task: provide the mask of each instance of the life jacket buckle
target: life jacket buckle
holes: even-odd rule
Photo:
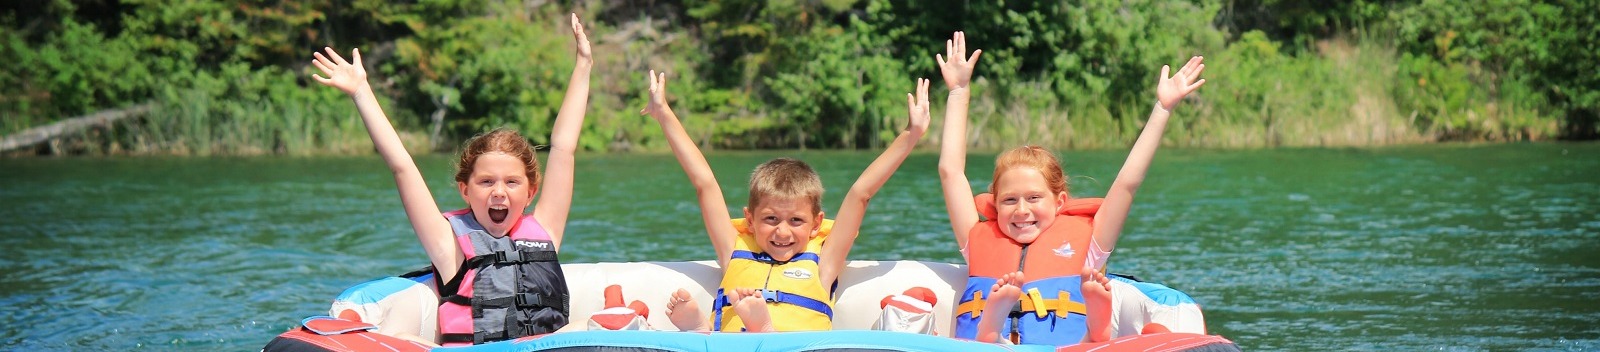
[[[538,294],[530,293],[520,293],[515,295],[514,296],[514,301],[517,307],[534,306],[545,306],[543,297]]]
[[[761,294],[764,300],[768,303],[778,303],[782,301],[780,297],[783,293],[780,291],[763,289],[756,291]]]
[[[522,261],[522,255],[521,251],[497,251],[495,253],[496,263],[516,263]]]
[[[1049,312],[1050,308],[1045,304],[1045,300],[1042,295],[1039,289],[1036,287],[1034,288],[1029,288],[1026,294],[1026,299],[1032,301],[1034,309],[1033,310],[1037,318],[1044,318]]]

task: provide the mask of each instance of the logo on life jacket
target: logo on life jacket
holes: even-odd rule
[[[1070,243],[1065,243],[1060,247],[1053,250],[1054,254],[1063,257],[1067,258],[1071,258],[1075,254],[1075,250],[1073,250]]]
[[[802,268],[790,268],[782,272],[782,276],[783,275],[792,279],[803,280],[811,278],[813,276],[811,272]]]
[[[516,241],[515,244],[520,247],[531,247],[539,249],[546,249],[550,245],[548,242],[538,241]]]

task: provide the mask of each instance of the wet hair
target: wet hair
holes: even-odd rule
[[[484,154],[492,152],[501,152],[515,157],[523,162],[526,168],[526,174],[531,185],[538,185],[540,180],[539,167],[532,145],[524,137],[514,130],[500,128],[473,137],[466,142],[458,158],[457,169],[455,176],[456,181],[462,183],[468,182],[478,157]]]
[[[800,199],[809,201],[813,208],[813,213],[821,211],[821,201],[824,190],[819,175],[805,162],[791,158],[784,157],[774,159],[757,166],[751,175],[749,183],[749,201],[748,206],[757,207],[764,198]]]
[[[1039,146],[1028,145],[1005,151],[998,156],[995,163],[994,176],[994,181],[990,186],[989,193],[996,193],[998,189],[998,181],[1004,172],[1017,168],[1032,168],[1038,170],[1044,177],[1050,191],[1057,194],[1069,191],[1066,177],[1060,165],[1059,159],[1051,152]]]

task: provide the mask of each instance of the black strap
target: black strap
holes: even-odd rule
[[[450,333],[441,334],[440,341],[442,343],[474,343],[474,334]]]
[[[494,258],[494,263],[505,264],[513,264],[531,262],[552,262],[557,261],[558,257],[556,252],[550,251],[517,250],[515,251],[498,251],[484,255]]]
[[[443,295],[452,295],[459,290],[462,281],[469,270],[481,268],[493,264],[511,264],[533,262],[557,262],[557,253],[550,251],[517,250],[519,251],[499,251],[473,257],[465,260],[454,276],[447,281],[440,277],[436,276],[436,285]],[[445,302],[442,296],[440,302]],[[433,271],[431,265],[428,270]]]
[[[432,265],[425,267],[412,271],[400,275],[397,277],[410,279],[415,278],[434,273],[436,271]]]
[[[1129,279],[1136,282],[1146,282],[1132,275],[1115,273],[1107,273],[1107,276],[1115,277],[1119,277]]]
[[[472,297],[455,294],[442,295],[440,299],[441,303],[448,302],[472,308],[474,318],[482,318],[482,309],[537,307],[551,308],[556,310],[564,315],[568,315],[568,305],[571,299],[566,294],[558,297],[551,297],[533,293],[520,293],[509,297],[485,300],[476,306],[472,304]]]
[[[557,253],[550,251],[534,251],[521,250],[517,251],[498,251],[472,257],[463,262],[462,268],[463,271],[469,268],[480,268],[497,264],[515,264],[539,262],[558,262],[558,257]]]
[[[466,274],[469,270],[469,266],[463,265],[452,278],[447,281],[436,281],[438,288],[441,295],[440,302],[453,302],[464,305],[470,306],[470,301],[463,303],[447,300],[447,298],[456,297],[461,297],[457,295]],[[443,278],[436,275],[436,280],[440,280]],[[469,296],[464,298],[470,299]]]
[[[546,307],[560,309],[563,302],[563,300],[556,297],[549,297],[534,293],[519,293],[512,296],[486,300],[482,302],[484,306],[489,307]]]
[[[519,337],[535,335],[536,329],[531,326],[525,325],[517,328],[517,331],[505,330],[493,333],[481,332],[476,332],[473,334],[458,334],[463,337],[457,337],[464,340],[470,340],[475,344],[480,344],[501,341]],[[506,319],[506,326],[516,326],[515,315],[508,315]]]
[[[1018,267],[1017,271],[1024,271],[1025,265],[1025,261],[1028,253],[1028,249],[1031,244],[1023,244],[1021,248],[1021,252],[1018,263]]]
[[[458,304],[464,306],[471,306],[471,297],[455,294],[441,295],[441,303],[445,302]]]
[[[514,334],[512,331],[502,331],[494,333],[480,332],[475,332],[470,334],[464,333],[453,333],[441,334],[440,343],[461,343],[480,344],[510,339],[514,337],[529,336],[534,335],[535,329],[531,326],[520,326]],[[505,326],[516,326],[515,315],[507,315]]]

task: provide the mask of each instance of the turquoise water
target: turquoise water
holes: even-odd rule
[[[1600,341],[1600,144],[1431,145],[1380,149],[1294,149],[1247,151],[1162,150],[1141,192],[1110,268],[1185,290],[1203,304],[1211,333],[1227,336],[1247,350],[1596,350]],[[346,287],[376,277],[415,269],[427,262],[400,208],[391,176],[376,156],[299,158],[89,158],[0,160],[0,319],[0,350],[255,350],[306,316],[324,313],[331,298]],[[691,187],[670,155],[582,154],[579,160],[579,182],[562,261],[573,262],[711,259]],[[913,155],[872,203],[853,259],[958,261],[938,189],[935,154]],[[709,155],[731,204],[743,205],[749,168],[773,156],[794,155],[815,164],[830,191],[824,202],[831,214],[856,175],[875,155],[870,152],[720,152]],[[1113,179],[1126,151],[1064,153],[1076,195],[1099,195]],[[444,209],[461,207],[446,156],[425,157],[419,161]],[[975,183],[986,184],[993,154],[971,157],[969,172]]]

